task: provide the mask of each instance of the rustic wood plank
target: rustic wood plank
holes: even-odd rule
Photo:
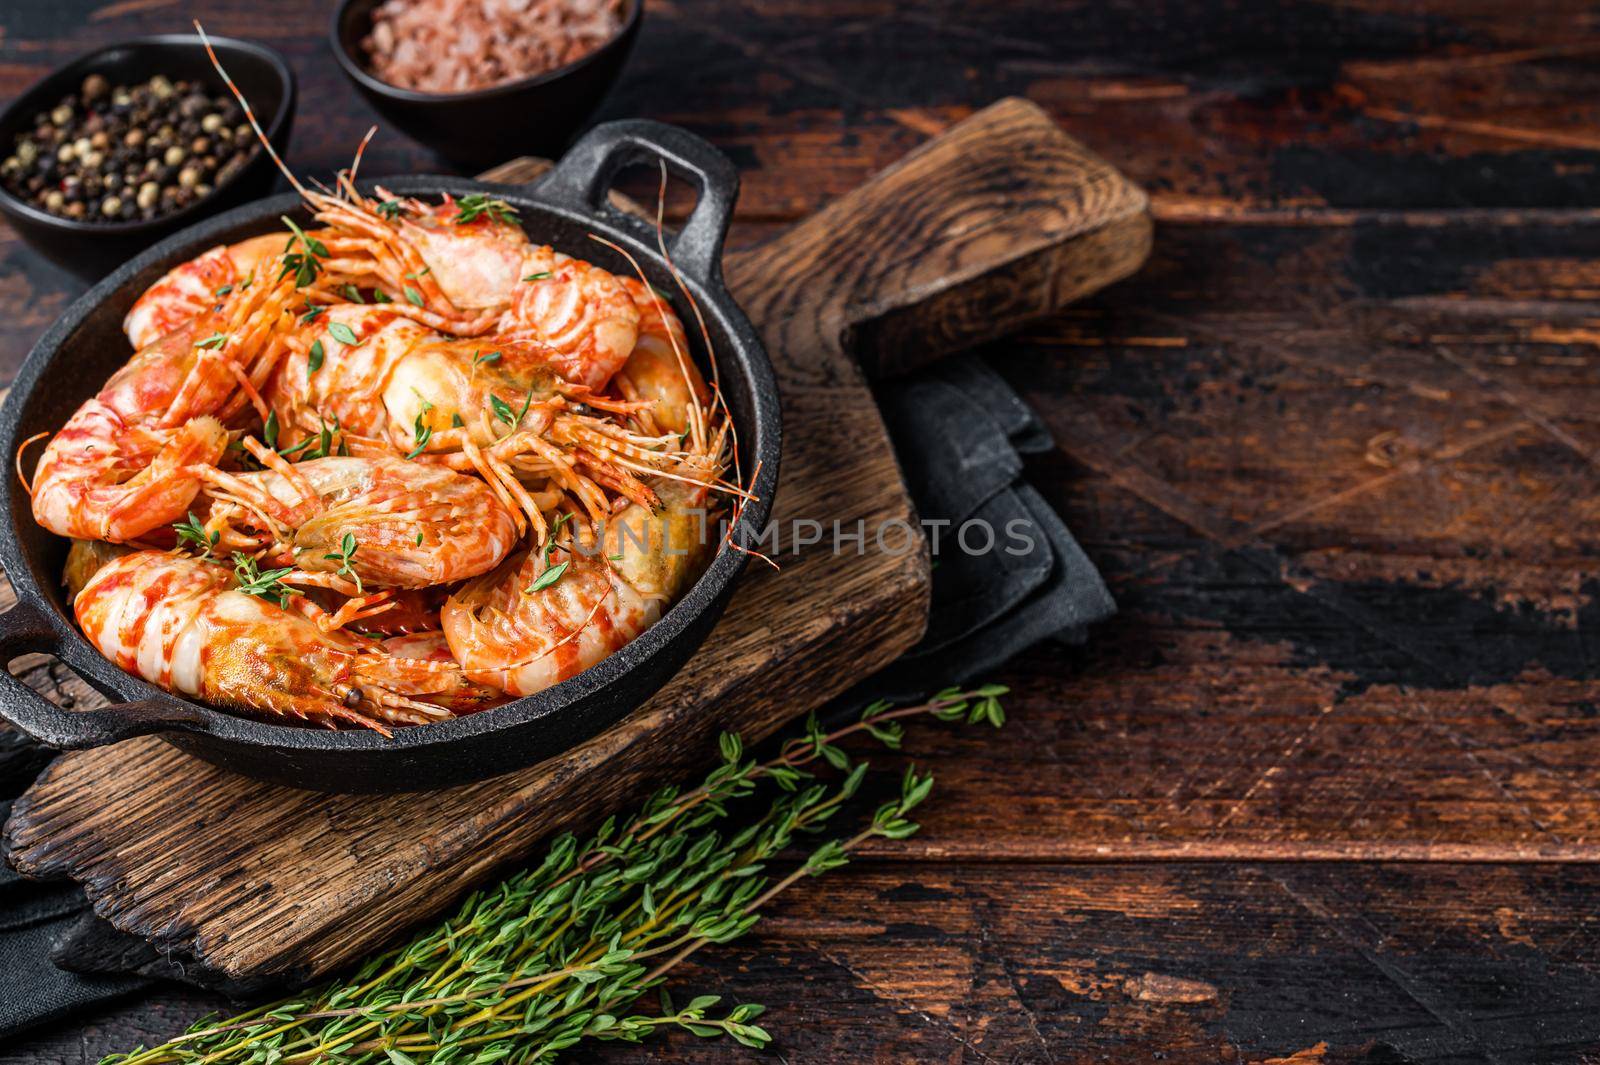
[[[1582,635],[1594,626],[1595,597],[1584,577],[1592,551],[1592,466],[1461,369],[1491,370],[1551,407],[1554,423],[1580,433],[1593,422],[1592,343],[1546,336],[1548,321],[1582,319],[1582,267],[1600,242],[1595,226],[1489,227],[1473,220],[1454,227],[1387,225],[1361,236],[1301,227],[1173,228],[1146,273],[1005,347],[1003,366],[1056,430],[1064,455],[1035,468],[1042,485],[1108,572],[1124,614],[1098,637],[1090,662],[1077,653],[1044,654],[1020,679],[1018,741],[949,749],[938,763],[964,810],[926,837],[967,858],[992,850],[1023,858],[1333,857],[1590,860],[1596,840],[1596,738],[1587,709],[1595,681]],[[1358,278],[1368,278],[1359,316],[1339,312]],[[1514,277],[1513,303],[1483,302]],[[1061,700],[1076,707],[1071,717],[1040,716]],[[1542,319],[1520,314],[1531,303],[1547,309]],[[1017,807],[1037,816],[1013,824]],[[1371,276],[1390,261],[1406,268]]]
[[[1506,1065],[1580,1061],[1600,1047],[1600,1023],[1591,1007],[1600,982],[1589,902],[1600,883],[1594,867],[1426,864],[1220,865],[1209,863],[1069,865],[865,861],[819,882],[804,882],[782,898],[747,940],[705,952],[673,975],[674,994],[720,993],[729,1002],[762,1001],[781,1061],[1085,1063],[1100,1061],[1160,1061],[1191,1065],[1340,1065],[1439,1062]],[[73,1065],[180,1029],[218,1001],[166,996],[80,1029],[66,1029],[0,1053],[0,1065]],[[599,1045],[585,1049],[584,1061],[721,1063],[750,1060],[732,1045],[673,1035],[641,1047]]]
[[[771,1003],[786,1060],[912,1060],[1254,1062],[1577,1061],[1600,1051],[1568,1003],[1591,1002],[1593,793],[1592,540],[1595,295],[1595,25],[1586,3],[1218,4],[1203,0],[1126,4],[782,3],[652,0],[638,50],[604,116],[643,115],[684,123],[735,154],[747,178],[735,240],[748,245],[888,165],[927,136],[1004,92],[1024,93],[1151,191],[1162,228],[1150,270],[1002,353],[1007,374],[1048,417],[1062,447],[1029,470],[1111,578],[1124,613],[1085,650],[1040,649],[1011,669],[1013,721],[1001,735],[918,743],[941,792],[900,868],[868,861],[791,900],[762,937],[707,957],[681,984]],[[208,27],[265,38],[289,53],[301,76],[304,105],[291,158],[316,173],[341,163],[371,120],[326,57],[320,4],[291,0],[270,10],[227,1],[207,6]],[[93,1],[21,6],[0,16],[0,96],[92,42],[176,27],[172,4]],[[173,1033],[216,1001],[175,992],[0,1053],[4,1062],[77,1062]],[[0,377],[79,289],[0,234]],[[1388,855],[1412,859],[1464,854],[1562,857],[1548,866],[1233,865],[1241,857]],[[374,174],[435,169],[425,152],[384,129],[364,164]],[[942,894],[880,930],[860,917],[915,891],[884,885],[887,868],[903,883],[935,882]],[[1257,887],[1269,873],[1341,919],[1332,926]],[[740,1049],[677,1041],[673,1060],[743,1061]],[[1139,867],[1021,864],[1033,857],[1092,858],[1137,857]],[[962,858],[1004,860],[969,875],[933,864],[945,844]],[[1438,1039],[1402,1054],[1372,1020]],[[1138,920],[1114,912],[1110,900],[1163,899]],[[600,1048],[598,1060],[654,1060],[663,1050]],[[1412,1019],[1444,989],[1442,1028]],[[1214,986],[1217,1002],[1180,1000],[1203,990],[1143,974]],[[1177,852],[1209,858],[1170,872]],[[1448,1038],[1451,1021],[1480,1043]]]
[[[83,884],[101,916],[230,981],[293,980],[327,972],[433,911],[556,828],[588,821],[707,761],[719,728],[758,738],[893,659],[920,635],[927,594],[926,553],[870,548],[866,555],[777,549],[783,569],[752,574],[703,651],[663,692],[619,726],[564,756],[527,771],[425,797],[324,796],[270,788],[204,765],[154,739],[64,756],[17,804],[5,831],[12,863],[30,876],[70,876]],[[1085,269],[1072,246],[1114,224],[1125,227],[1133,249],[1105,259],[1114,281],[1142,257],[1148,222],[1125,213],[1143,201],[1030,105],[1007,101],[955,129],[809,222],[726,264],[731,286],[764,337],[779,369],[786,428],[778,523],[818,515],[871,529],[916,523],[874,403],[845,347],[855,330],[892,310],[945,309],[1002,297],[1009,312],[991,319],[967,317],[919,332],[957,342],[986,339],[1025,315],[1049,312],[1081,283],[1016,288],[1007,266],[1057,251],[1066,273]],[[922,215],[892,212],[912,188],[921,196]],[[1028,209],[1010,212],[996,192],[1007,189]],[[531,175],[537,164],[497,176]]]
[[[656,0],[650,4],[636,52],[601,117],[646,115],[688,125],[738,154],[749,179],[744,209],[748,216],[799,218],[855,187],[929,136],[1005,94],[1032,98],[1175,211],[1326,205],[1353,207],[1588,205],[1593,176],[1600,35],[1579,0],[1521,8],[1453,0],[1420,4],[1333,5],[1293,0],[1223,11],[1205,0],[1161,0],[1130,7],[1082,2],[1058,5],[1044,18],[1034,0],[907,6],[891,2],[732,4],[711,0]],[[293,152],[300,165],[321,172],[345,162],[372,119],[326,53],[324,6],[313,0],[290,0],[265,9],[238,2],[212,5],[203,13],[210,30],[261,39],[288,54],[302,80],[303,116]],[[87,48],[137,33],[180,32],[187,20],[172,4],[84,0],[9,13],[0,53],[0,95],[10,96],[55,64]],[[370,174],[436,171],[440,162],[387,129],[366,154]]]
[[[1210,0],[1166,0],[1137,6],[1070,3],[1041,18],[1033,0],[916,6],[888,3],[745,5],[713,0],[653,0],[633,59],[600,117],[649,116],[685,125],[734,154],[745,174],[744,219],[793,221],[855,187],[927,138],[1004,94],[1028,96],[1152,194],[1159,218],[1272,217],[1409,208],[1589,206],[1596,163],[1596,30],[1580,0],[1542,4],[1533,10],[1455,0],[1424,5],[1337,5],[1291,0],[1222,13]],[[324,6],[313,0],[289,0],[269,13],[235,1],[209,5],[204,16],[212,30],[259,38],[286,52],[301,80],[302,110],[290,159],[305,173],[325,174],[346,161],[373,119],[326,54]],[[173,4],[79,0],[8,11],[0,41],[0,96],[11,96],[51,67],[82,50],[137,33],[174,32],[187,25]],[[32,339],[82,286],[33,257],[0,227],[0,312],[19,326],[0,338],[0,377],[13,372]],[[363,162],[369,174],[433,172],[444,164],[384,127]]]

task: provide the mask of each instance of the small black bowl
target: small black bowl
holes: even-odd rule
[[[556,158],[588,120],[618,77],[636,39],[642,18],[643,0],[628,0],[623,25],[614,37],[594,51],[569,64],[543,74],[469,92],[430,94],[386,84],[368,71],[361,43],[370,31],[372,11],[382,0],[343,0],[335,10],[330,31],[331,45],[341,67],[366,99],[385,119],[463,169],[480,170],[519,154],[536,154]]]
[[[175,212],[147,220],[100,223],[59,218],[19,198],[0,185],[0,211],[30,246],[52,261],[88,280],[95,280],[164,237],[219,211],[262,197],[270,191],[278,174],[267,152],[258,150],[238,173],[206,197]],[[76,93],[87,76],[100,73],[114,85],[135,85],[159,74],[174,80],[199,81],[218,93],[227,91],[195,35],[162,35],[134,39],[81,56],[38,81],[0,113],[0,154],[9,154],[19,134],[31,128],[34,116],[57,105],[63,97]],[[274,148],[282,155],[286,151],[295,107],[296,85],[292,70],[278,53],[257,44],[229,38],[212,38],[213,47],[225,69],[248,99]]]

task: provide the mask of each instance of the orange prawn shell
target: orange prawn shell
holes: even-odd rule
[[[703,509],[708,496],[701,486],[668,481],[660,490],[662,505],[656,510],[633,503],[611,519],[598,538],[584,532],[578,543],[551,552],[527,551],[510,557],[496,570],[471,582],[447,599],[440,621],[451,650],[469,677],[518,696],[534,694],[590,668],[643,633],[698,574],[716,542],[717,533]],[[537,587],[540,578],[564,564],[559,578]]]
[[[130,308],[123,321],[123,331],[135,348],[142,348],[184,326],[217,302],[221,290],[264,274],[270,261],[283,252],[288,233],[270,233],[228,245],[219,245],[172,268],[143,292]],[[272,281],[271,277],[262,276],[262,281]]]
[[[497,570],[469,584],[447,600],[440,618],[451,652],[470,678],[515,696],[532,695],[580,673],[634,639],[660,616],[661,603],[641,597],[602,560],[554,551],[549,565],[568,565],[559,582],[532,594],[527,591],[548,567],[537,550],[512,556]]]
[[[311,512],[292,528],[282,563],[313,572],[335,572],[347,565],[364,583],[379,588],[424,588],[474,577],[494,567],[515,545],[519,533],[514,517],[484,481],[437,465],[416,462],[395,456],[361,457],[332,456],[309,460],[292,466],[293,480],[272,469],[240,475],[235,479],[290,507],[300,503]],[[260,527],[250,508],[232,508],[224,514],[229,528],[248,530]],[[357,548],[348,561],[341,556],[345,536],[352,537]],[[314,493],[311,501],[301,500],[301,487]]]
[[[645,283],[630,277],[621,280],[641,312],[637,343],[620,371],[618,380],[624,395],[654,402],[654,418],[664,429],[682,434],[689,426],[689,409],[692,405],[707,406],[711,400],[710,389],[694,363],[683,324],[667,302],[651,291]]]
[[[433,694],[453,691],[461,681],[459,668],[442,663],[396,657],[371,650],[362,641],[340,632],[325,632],[306,617],[235,589],[228,567],[169,552],[139,551],[117,558],[99,569],[75,598],[74,609],[80,627],[98,650],[122,669],[160,687],[228,709],[299,719],[327,725],[348,723],[383,729],[386,724],[419,724],[449,716],[449,710],[428,701]]]

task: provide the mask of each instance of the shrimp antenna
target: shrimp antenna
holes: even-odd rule
[[[676,338],[669,333],[669,338],[679,369],[690,397],[689,409],[691,413],[690,424],[696,450],[703,452],[706,446],[705,412],[700,406],[688,368],[688,356],[681,348]],[[658,314],[663,315],[663,300],[649,284],[648,279],[634,256],[610,240],[591,233],[591,239],[616,251],[626,259],[648,291]]]
[[[725,423],[733,437],[732,460],[735,481],[743,488],[743,480],[737,430],[720,384],[720,370],[716,354],[703,313],[692,291],[688,288],[669,251],[665,239],[664,218],[668,173],[665,159],[658,161],[660,173],[656,219],[656,231],[658,248],[676,284],[694,313],[710,363],[712,375],[711,384],[714,408],[720,407],[725,417]],[[752,491],[756,480],[753,474],[750,482]]]
[[[310,194],[283,161],[271,143],[258,121],[247,99],[225,70],[199,20],[195,19],[193,24],[213,66],[242,108],[247,119],[262,145],[279,170],[302,197],[310,198]]]
[[[720,373],[715,351],[703,313],[693,293],[688,287],[671,256],[666,243],[664,221],[668,173],[666,162],[658,159],[660,174],[656,219],[656,231],[658,248],[675,282],[694,312],[711,365],[714,404],[722,409],[725,426],[732,439],[732,460],[735,482],[741,491],[734,505],[725,541],[728,546],[764,561],[775,570],[782,569],[776,561],[762,553],[733,542],[733,530],[741,518],[747,501],[755,498],[754,489],[762,468],[762,462],[758,460],[751,475],[749,489],[744,489],[737,428],[720,385]]]
[[[17,475],[31,499],[33,493],[33,488],[24,470],[23,462],[26,449],[39,440],[51,436],[50,432],[46,431],[33,435],[21,443],[17,449],[14,460]]]
[[[352,194],[359,195],[355,189],[355,184],[364,153],[378,130],[377,125],[371,125],[357,147],[352,163],[347,175],[347,182]]]

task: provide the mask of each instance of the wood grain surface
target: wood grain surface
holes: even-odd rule
[[[1104,571],[1123,611],[1084,648],[1039,647],[995,678],[1014,687],[1005,731],[914,735],[907,754],[939,779],[923,831],[785,899],[750,939],[702,957],[677,985],[770,1004],[778,1061],[1573,1064],[1599,1056],[1595,846],[1600,843],[1600,690],[1596,683],[1596,342],[1600,342],[1599,21],[1589,4],[1433,2],[924,3],[651,1],[638,52],[606,112],[676,120],[735,153],[747,178],[736,240],[751,245],[1003,93],[1023,93],[1151,193],[1157,236],[1148,268],[988,353],[1049,423],[1059,444],[1028,471]],[[321,8],[306,1],[266,12],[223,1],[216,28],[264,36],[291,53],[323,121],[296,134],[295,156],[330,167],[370,120],[321,51]],[[170,26],[176,4],[4,15],[5,91],[90,41]],[[1,1052],[5,1064],[84,1061],[169,1034],[219,1002],[174,991]],[[0,250],[0,298],[13,362],[66,298],[62,282],[11,244]],[[740,1062],[747,1051],[683,1038],[650,1048],[600,1047],[594,1061]],[[378,172],[407,169],[418,157],[392,134],[377,141]],[[878,756],[873,777],[883,787],[904,760]]]
[[[1149,252],[1144,195],[1065,135],[1032,104],[1012,99],[973,116],[803,224],[727,261],[729,284],[774,356],[786,425],[773,561],[742,581],[733,606],[698,655],[652,700],[614,729],[533,769],[438,793],[336,797],[268,786],[204,764],[156,739],[63,755],[17,803],[4,829],[8,859],[23,874],[83,883],[97,913],[118,929],[149,941],[196,979],[243,987],[302,982],[354,961],[436,911],[558,829],[586,825],[715,760],[715,736],[726,728],[755,741],[892,661],[922,634],[928,591],[927,555],[877,409],[846,344],[887,313],[926,336],[920,356],[990,338],[1059,309],[1064,298],[1126,276]],[[789,531],[801,518],[875,530],[894,525],[918,539],[908,552],[900,534],[859,554],[815,545],[796,552]],[[529,181],[548,164],[533,162],[498,168],[499,181]],[[1029,270],[1046,283],[1019,286],[1011,264],[1045,262]],[[959,307],[969,312],[942,322],[923,319]],[[970,313],[983,305],[1005,309],[992,317]],[[895,210],[914,197],[918,213]]]

